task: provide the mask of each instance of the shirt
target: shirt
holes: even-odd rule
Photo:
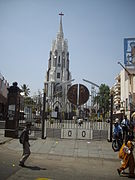
[[[118,125],[114,127],[114,131],[112,132],[115,134],[123,132],[122,131],[122,129],[120,125]]]
[[[129,120],[127,119],[123,119],[121,123],[122,126],[129,126]]]

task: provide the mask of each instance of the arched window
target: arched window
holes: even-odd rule
[[[69,71],[69,60],[67,60],[67,68]]]
[[[63,59],[63,66],[65,69],[65,59]]]
[[[53,66],[56,67],[56,61],[57,61],[55,57],[53,60]]]
[[[59,55],[58,62],[58,66],[59,68],[61,64],[60,63],[60,57]]]
[[[55,108],[56,113],[57,112],[59,112],[59,107],[57,105]]]

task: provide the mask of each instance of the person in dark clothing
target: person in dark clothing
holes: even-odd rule
[[[117,118],[116,117],[114,124],[113,134],[113,138],[116,139],[118,136],[121,140],[122,138],[122,129],[119,123],[119,119]]]
[[[20,138],[20,143],[22,143],[23,147],[23,154],[20,160],[19,166],[25,167],[25,165],[24,164],[27,159],[30,155],[31,152],[30,151],[29,137],[31,124],[29,123],[27,123],[26,126],[22,132]]]
[[[123,140],[127,140],[126,139],[128,135],[128,132],[130,127],[128,126],[130,125],[129,120],[128,120],[126,115],[125,114],[124,118],[121,123],[122,128],[123,132]]]

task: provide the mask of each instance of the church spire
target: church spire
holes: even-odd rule
[[[58,15],[60,15],[60,22],[59,33],[58,31],[59,36],[63,38],[64,34],[63,32],[62,21],[62,16],[64,16],[64,14],[62,12]]]

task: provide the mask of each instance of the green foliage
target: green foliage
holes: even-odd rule
[[[21,86],[21,90],[24,92],[24,96],[28,96],[30,94],[30,90],[26,84],[24,84]]]
[[[31,97],[26,96],[25,98],[24,96],[24,107],[28,107],[32,108],[32,113],[36,113],[35,107],[36,103],[34,101]]]
[[[24,104],[27,105],[35,105],[35,104],[34,100],[30,97],[26,96],[25,98],[24,96]]]
[[[97,103],[99,107],[99,111],[101,115],[102,114],[103,115],[103,119],[105,118],[109,111],[109,102],[110,94],[110,90],[109,86],[105,85],[106,84],[101,84],[99,88],[99,92],[97,96],[95,97],[94,102],[95,103]]]

